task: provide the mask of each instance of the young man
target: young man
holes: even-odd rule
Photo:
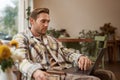
[[[81,54],[74,53],[68,49],[63,46],[62,45],[61,43],[54,38],[47,35],[46,36],[46,31],[47,31],[50,20],[49,11],[49,9],[45,8],[36,8],[38,9],[34,9],[31,13],[29,19],[31,26],[26,30],[22,32],[17,34],[13,39],[17,40],[19,44],[18,45],[18,49],[16,49],[17,54],[21,57],[21,59],[19,63],[19,69],[22,73],[22,80],[47,80],[46,77],[47,76],[49,76],[49,74],[43,70],[53,69],[58,67],[61,68],[67,68],[71,66],[74,61],[75,65],[79,67],[80,69],[85,70],[89,69],[91,65],[91,60],[87,58],[89,57],[84,56]],[[92,76],[81,76],[82,79],[85,80],[89,78],[91,80],[99,80],[99,78]],[[113,79],[108,79],[111,80]]]

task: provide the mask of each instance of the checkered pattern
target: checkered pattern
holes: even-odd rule
[[[28,80],[31,80],[32,73],[37,69],[41,69],[46,67],[46,65],[48,65],[48,63],[46,63],[49,61],[49,63],[50,64],[53,64],[48,66],[51,66],[53,67],[59,64],[56,64],[58,63],[63,67],[67,67],[65,66],[69,64],[65,63],[67,62],[65,61],[70,62],[72,63],[74,61],[75,61],[77,65],[77,61],[81,54],[73,53],[68,49],[63,47],[61,43],[54,38],[46,35],[44,36],[34,37],[31,32],[30,29],[28,29],[21,33],[17,33],[19,34],[15,35],[13,39],[17,41],[18,41],[19,45],[18,43],[18,49],[16,49],[16,54],[20,56],[22,59],[19,63],[19,70],[25,75],[23,76],[27,76]],[[49,48],[51,53],[58,59],[58,62],[56,62],[54,58],[53,57],[48,51],[46,54],[46,49],[44,45],[43,46],[44,42],[42,41],[46,38],[47,39]],[[48,61],[47,61],[46,56],[44,55],[48,54],[48,60]]]

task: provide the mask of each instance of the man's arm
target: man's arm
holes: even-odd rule
[[[80,66],[78,67],[82,70],[86,70],[90,68],[92,62],[91,61],[88,57],[79,53],[76,53],[74,52],[70,49],[66,48],[62,46],[61,42],[59,42],[59,46],[61,49],[63,53],[63,55],[64,55],[66,60],[70,62],[76,64],[74,65]]]
[[[24,74],[26,74],[30,77],[32,77],[33,72],[37,70],[42,68],[42,66],[38,63],[33,63],[30,59],[29,54],[29,50],[28,52],[29,48],[28,45],[26,43],[26,38],[21,34],[17,34],[16,37],[15,35],[13,39],[17,41],[18,43],[18,47],[15,51],[16,55],[18,55],[20,57],[19,64],[19,70]]]

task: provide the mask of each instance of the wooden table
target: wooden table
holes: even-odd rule
[[[87,39],[77,38],[79,39],[75,38],[58,38],[57,40],[61,42],[91,42],[92,40],[93,39],[89,39],[85,38]]]

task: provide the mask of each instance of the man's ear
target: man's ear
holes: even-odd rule
[[[33,18],[29,18],[30,24],[33,24],[34,20]]]

